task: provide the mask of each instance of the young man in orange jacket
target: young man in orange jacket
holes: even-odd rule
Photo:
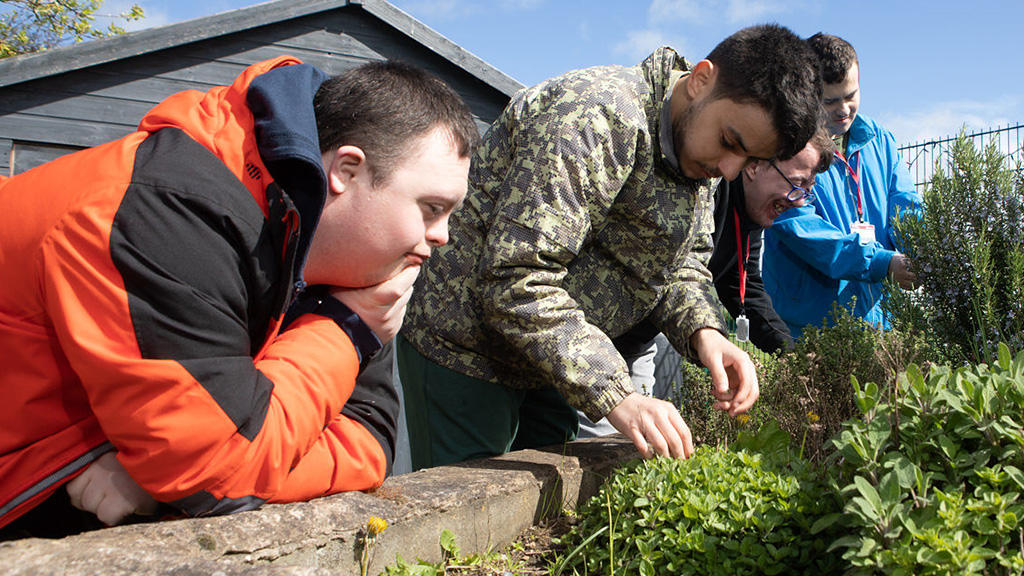
[[[0,385],[0,528],[66,487],[71,503],[111,525],[165,503],[188,515],[220,514],[381,485],[392,463],[398,400],[389,378],[356,379],[398,331],[418,268],[436,247],[447,243],[447,219],[465,195],[470,152],[479,137],[470,111],[450,86],[410,66],[385,62],[364,65],[333,78],[294,59],[283,57],[249,67],[231,86],[175,94],[146,114],[136,132],[109,144],[76,153],[0,182],[0,347],[6,354]]]

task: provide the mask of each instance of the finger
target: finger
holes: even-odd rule
[[[640,454],[646,459],[653,457],[650,446],[647,442],[643,433],[638,427],[629,427],[624,432],[626,436],[634,445]]]
[[[673,406],[668,412],[660,427],[661,433],[667,443],[669,453],[667,454],[674,458],[687,458],[688,454],[686,450],[686,436],[689,432],[684,422],[676,409]]]
[[[683,445],[683,458],[686,459],[692,456],[695,450],[691,431],[685,421],[679,415],[679,420],[681,424],[680,434]]]
[[[672,449],[661,429],[654,421],[645,421],[643,433],[650,447],[651,452],[657,455],[667,457],[672,456]]]
[[[723,355],[719,352],[709,354],[707,358],[702,360],[705,366],[708,370],[712,381],[712,393],[716,399],[723,400],[731,398],[728,376],[725,371]]]
[[[759,391],[756,370],[752,362],[746,359],[739,364],[735,377],[737,380],[737,389],[730,406],[730,415],[734,416],[739,413],[747,411],[754,403],[759,395]]]
[[[87,477],[84,472],[73,479],[65,486],[71,503],[74,507],[80,510],[84,510],[82,502],[82,495],[88,484],[88,475]]]
[[[108,526],[114,526],[122,522],[131,512],[131,506],[123,499],[113,494],[106,494],[101,501],[97,503],[96,515],[99,520]]]
[[[99,478],[93,478],[83,491],[81,501],[81,509],[95,514],[98,510],[100,505],[107,492],[103,488],[103,481]]]

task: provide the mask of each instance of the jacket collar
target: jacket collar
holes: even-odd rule
[[[295,272],[300,279],[301,273],[312,237],[315,231],[326,199],[327,181],[323,170],[313,103],[316,92],[329,77],[317,68],[301,64],[276,68],[259,76],[253,80],[247,93],[247,102],[253,114],[256,138],[260,157],[277,184],[292,200],[300,216],[300,232]]]
[[[694,180],[687,177],[682,172],[675,147],[671,111],[672,88],[677,80],[688,74],[693,66],[670,47],[664,46],[658,49],[638,65],[642,72],[651,90],[652,96],[652,107],[649,111],[649,129],[655,140],[655,159],[675,180],[699,187],[709,183],[705,180]]]
[[[849,130],[849,138],[846,155],[848,157],[862,148],[876,136],[876,132],[873,127],[872,123],[867,121],[860,113],[855,118]]]

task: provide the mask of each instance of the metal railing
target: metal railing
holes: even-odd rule
[[[929,140],[901,146],[899,152],[909,168],[918,192],[923,192],[934,172],[936,161],[946,163],[953,143],[957,140],[958,134],[937,140]],[[1013,126],[1000,127],[966,134],[967,138],[973,141],[976,148],[983,150],[989,143],[994,143],[999,151],[1007,157],[1009,168],[1020,171],[1024,168],[1024,124],[1019,123]]]

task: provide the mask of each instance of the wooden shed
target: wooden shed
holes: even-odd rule
[[[482,130],[496,118],[520,84],[383,0],[278,0],[198,19],[109,38],[0,60],[0,176],[17,174],[66,153],[110,141],[132,132],[143,115],[154,105],[173,93],[189,89],[206,90],[214,86],[228,84],[248,65],[284,54],[292,55],[333,75],[365,62],[384,59],[401,60],[426,69],[450,83],[466,99]]]

